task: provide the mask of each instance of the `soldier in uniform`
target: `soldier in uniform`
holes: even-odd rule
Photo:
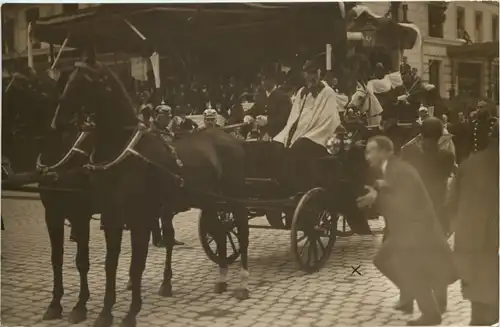
[[[217,124],[217,115],[218,117],[217,111],[209,106],[203,113],[204,121],[203,119],[204,124],[201,129],[205,129],[215,127],[219,127],[221,126]]]
[[[480,101],[477,105],[477,110],[474,118],[471,124],[472,137],[471,142],[471,152],[474,153],[483,150],[487,148],[490,142],[490,138],[492,135],[493,127],[497,121],[496,117],[492,116],[489,104],[485,101]]]
[[[171,107],[167,105],[162,101],[161,104],[156,107],[156,118],[153,123],[151,127],[151,131],[159,134],[162,139],[164,140],[165,144],[170,150],[173,156],[174,156],[179,167],[183,167],[182,161],[178,157],[175,149],[172,144],[174,138],[174,134],[168,128],[172,120],[172,111]],[[158,223],[156,223],[152,230],[153,244],[158,247],[163,247],[165,245],[160,228],[158,219]],[[185,243],[175,240],[174,243],[176,245],[182,245]],[[162,221],[162,228],[164,225]],[[165,232],[162,233],[165,235]]]

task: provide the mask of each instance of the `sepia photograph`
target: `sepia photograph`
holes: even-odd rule
[[[197,1],[131,2],[9,2],[1,4],[2,74],[1,113],[1,220],[0,323],[2,327],[197,327],[499,326],[499,1],[262,1]]]

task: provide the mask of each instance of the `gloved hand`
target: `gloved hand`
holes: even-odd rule
[[[246,115],[248,116],[245,116],[243,121],[244,121],[245,124],[253,124],[255,120],[252,116]]]
[[[262,115],[258,115],[260,116],[257,116],[256,121],[257,125],[260,127],[266,126],[268,121],[267,116]]]

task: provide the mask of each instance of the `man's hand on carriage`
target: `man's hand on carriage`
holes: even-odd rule
[[[363,208],[372,206],[375,202],[378,196],[378,192],[375,188],[371,186],[365,185],[365,189],[369,191],[365,195],[361,196],[356,199],[357,205],[359,208]]]

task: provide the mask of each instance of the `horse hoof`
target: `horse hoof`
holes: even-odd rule
[[[169,284],[162,283],[162,284],[159,290],[159,295],[163,297],[172,297],[173,295],[172,288],[171,284],[167,283]]]
[[[87,319],[87,309],[85,308],[74,308],[71,312],[68,317],[68,322],[71,324],[77,324]]]
[[[120,326],[121,327],[136,327],[137,323],[136,318],[135,316],[127,316],[121,321]]]
[[[112,325],[113,321],[113,316],[110,314],[100,314],[96,320],[93,325],[93,327],[109,327]]]
[[[128,291],[132,290],[132,283],[130,279],[129,279],[126,286],[126,290],[130,290]]]
[[[234,297],[239,300],[244,300],[249,299],[250,295],[248,289],[236,289],[233,294]]]
[[[45,320],[53,320],[62,318],[62,308],[60,307],[49,307],[45,313],[42,319]]]
[[[228,284],[225,282],[217,282],[215,285],[215,293],[220,294],[221,294],[227,291]]]

